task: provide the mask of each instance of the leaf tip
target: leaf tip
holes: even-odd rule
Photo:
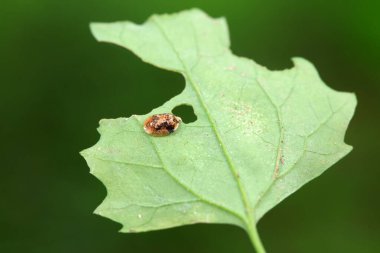
[[[356,93],[352,92],[350,92],[348,93],[352,96],[352,100],[354,101],[352,101],[355,108],[356,108],[356,107],[358,103],[358,99]]]
[[[295,67],[300,69],[307,70],[313,70],[313,72],[316,72],[316,69],[314,65],[309,61],[304,58],[300,57],[292,57],[291,59]]]
[[[87,149],[85,149],[79,152],[79,154],[83,157],[85,158],[87,155]]]
[[[98,42],[111,42],[118,41],[119,36],[122,29],[122,22],[107,23],[103,23],[93,22],[89,24],[89,26],[91,33]]]
[[[95,38],[98,41],[100,41],[98,30],[100,26],[101,28],[101,23],[93,22],[89,24],[89,28],[91,32],[91,33]]]

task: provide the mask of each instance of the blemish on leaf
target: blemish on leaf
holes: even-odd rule
[[[230,71],[234,71],[236,68],[236,66],[232,65],[231,66],[227,66],[225,69],[225,70]]]
[[[229,111],[231,112],[233,119],[232,123],[233,122],[238,122],[239,124],[239,128],[242,132],[244,135],[249,136],[254,135],[258,135],[262,134],[264,127],[262,121],[263,115],[255,110],[254,109],[251,105],[236,102],[229,106]]]

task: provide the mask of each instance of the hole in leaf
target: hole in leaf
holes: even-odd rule
[[[190,105],[182,104],[183,105],[176,106],[172,111],[173,114],[182,118],[182,121],[187,124],[187,123],[191,123],[197,120],[197,117],[194,112],[194,108]]]

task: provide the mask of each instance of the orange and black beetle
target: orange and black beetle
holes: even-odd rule
[[[182,120],[181,118],[170,113],[165,113],[161,114],[156,114],[149,117],[145,120],[144,125],[144,129],[147,134],[158,137],[166,136],[176,131],[180,124]]]

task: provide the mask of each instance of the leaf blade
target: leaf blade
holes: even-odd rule
[[[352,150],[344,141],[344,134],[355,109],[356,99],[352,94],[333,91],[322,82],[313,66],[305,60],[298,58],[294,59],[295,68],[282,71],[270,71],[250,60],[232,55],[229,46],[228,30],[224,19],[212,19],[200,10],[195,9],[176,14],[153,16],[144,24],[136,25],[130,22],[91,25],[91,29],[97,40],[120,45],[132,51],[147,63],[183,74],[186,82],[185,91],[150,113],[168,113],[176,106],[182,104],[192,105],[198,120],[189,124],[183,124],[175,134],[164,138],[152,138],[143,132],[142,125],[147,115],[133,116],[129,119],[106,120],[102,122],[101,139],[98,144],[82,153],[92,169],[105,162],[101,169],[92,172],[107,186],[108,196],[99,208],[100,214],[120,222],[124,225],[122,232],[144,231],[200,222],[228,223],[237,225],[252,233],[256,222],[269,210],[303,185],[317,176]],[[137,199],[128,210],[105,212],[133,199],[132,195],[152,197],[148,202],[139,205]],[[166,180],[165,184],[157,185],[148,172],[141,172],[144,166],[157,171],[159,180]],[[134,174],[122,175],[130,168],[142,183],[128,181]],[[146,186],[164,190],[167,184],[169,191],[146,191]],[[111,194],[127,188],[128,192],[115,197]],[[123,164],[123,169],[117,167],[110,170],[110,163]],[[182,209],[185,204],[189,210],[182,215],[178,210]],[[172,196],[174,190],[179,195]]]

